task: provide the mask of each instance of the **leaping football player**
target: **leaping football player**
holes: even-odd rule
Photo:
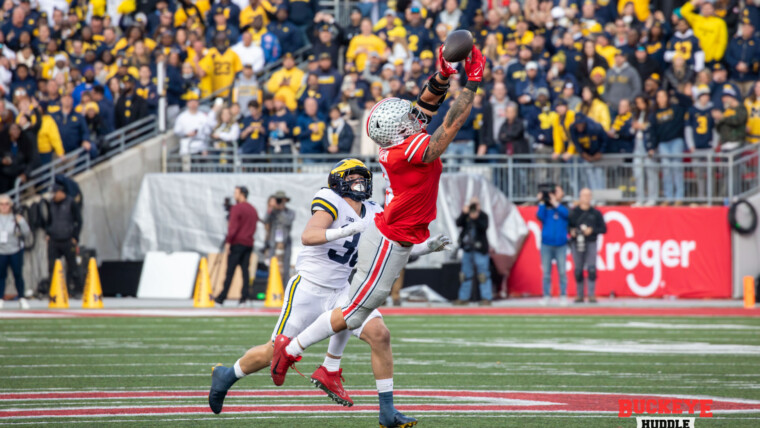
[[[357,249],[361,233],[382,208],[370,200],[372,192],[372,174],[365,164],[356,159],[343,159],[334,166],[328,178],[328,188],[318,190],[311,203],[312,214],[300,238],[305,247],[298,256],[296,266],[297,274],[290,279],[284,292],[286,298],[270,341],[250,349],[231,367],[217,366],[212,373],[212,383],[209,395],[209,405],[214,413],[221,413],[226,394],[236,381],[269,365],[273,354],[273,340],[278,335],[292,336],[298,334],[321,314],[336,307],[348,299],[349,286],[348,279],[357,261]],[[339,404],[351,406],[353,402],[342,386],[341,356],[351,334],[370,344],[372,367],[380,395],[393,388],[393,362],[389,332],[378,310],[373,310],[357,328],[331,336],[325,361],[311,376],[311,381]],[[412,248],[413,254],[420,255],[442,250],[451,242],[447,236],[440,235]],[[385,410],[397,414],[396,408]]]
[[[438,57],[438,72],[428,80],[421,92],[415,107],[411,102],[397,98],[386,98],[374,106],[369,115],[365,132],[379,147],[379,159],[386,182],[385,211],[377,214],[364,232],[360,241],[357,269],[350,286],[349,298],[341,306],[324,312],[309,326],[294,338],[283,332],[275,338],[271,372],[274,384],[281,385],[289,368],[300,359],[305,348],[343,331],[360,328],[387,298],[394,282],[406,264],[415,244],[423,243],[429,237],[428,224],[436,218],[436,204],[442,165],[440,158],[470,114],[475,94],[482,79],[485,58],[476,46],[464,63],[468,82],[454,101],[441,126],[430,136],[424,128],[444,100],[449,86],[449,78],[456,70],[443,58],[441,45]],[[384,427],[405,427],[413,425],[410,419],[394,410],[392,391],[386,394],[380,393],[380,425]]]

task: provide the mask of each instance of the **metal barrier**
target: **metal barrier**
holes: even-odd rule
[[[60,157],[34,170],[29,178],[23,184],[20,179],[16,180],[14,189],[7,194],[18,204],[23,194],[28,193],[35,194],[46,189],[54,183],[56,174],[74,175],[90,169],[95,165],[123,152],[128,149],[158,134],[158,124],[155,116],[151,115],[106,135],[103,139],[101,146],[106,151],[95,158],[91,158],[83,148],[79,148]]]
[[[703,154],[663,155],[605,154],[600,161],[589,163],[576,156],[566,160],[536,154],[524,155],[442,156],[445,172],[459,172],[479,174],[487,177],[514,202],[530,202],[536,199],[539,183],[553,182],[561,186],[569,196],[576,198],[581,188],[591,187],[597,200],[620,203],[656,204],[664,202],[681,203],[724,204],[731,200],[756,192],[760,189],[760,145],[750,145],[728,152]],[[335,162],[349,156],[360,158],[379,176],[382,172],[376,156],[359,156],[343,154],[303,155],[243,155],[232,149],[210,149],[207,155],[189,155],[169,154],[166,165],[166,172],[219,173],[290,173],[313,172],[327,173]]]

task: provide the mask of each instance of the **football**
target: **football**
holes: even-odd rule
[[[450,33],[447,37],[444,43],[443,52],[444,59],[450,63],[454,63],[462,61],[471,53],[473,46],[473,37],[469,30],[458,30]]]

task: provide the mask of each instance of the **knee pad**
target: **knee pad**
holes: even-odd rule
[[[484,283],[486,282],[488,278],[487,274],[483,273],[479,273],[477,276],[479,283],[483,284]]]
[[[574,271],[575,278],[576,282],[580,284],[583,282],[584,278],[583,273],[583,269],[577,269],[577,267]],[[589,278],[590,276],[590,270],[589,272]]]
[[[595,281],[597,278],[597,272],[596,267],[592,267],[588,268],[588,279],[591,281]]]

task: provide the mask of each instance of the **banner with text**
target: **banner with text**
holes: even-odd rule
[[[598,253],[596,265],[598,276],[596,287],[596,296],[609,296],[612,291],[618,296],[641,297],[675,296],[685,298],[731,298],[731,263],[730,232],[727,219],[728,211],[726,207],[687,208],[671,207],[636,208],[624,207],[600,207],[607,226],[607,233],[599,237],[597,243]],[[519,295],[542,295],[542,274],[540,253],[541,223],[536,216],[538,207],[518,208],[530,231],[510,274],[509,293]],[[574,267],[568,244],[567,259],[568,295],[576,295],[576,283],[573,272]],[[559,295],[559,288],[557,270],[552,268],[552,295]]]

